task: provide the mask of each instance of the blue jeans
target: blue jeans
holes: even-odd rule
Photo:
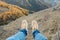
[[[25,29],[20,30],[18,33],[17,32],[14,36],[13,34],[12,36],[7,38],[6,40],[26,40],[27,32],[27,30]],[[33,35],[34,39],[37,40],[47,40],[47,38],[37,30],[35,30],[32,35]]]

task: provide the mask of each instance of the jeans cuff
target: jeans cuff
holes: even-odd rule
[[[22,32],[27,36],[27,31],[28,30],[24,29],[19,30]]]
[[[35,38],[35,36],[39,33],[41,33],[37,30],[36,29],[33,33],[33,37]]]

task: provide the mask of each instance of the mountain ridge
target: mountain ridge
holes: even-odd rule
[[[29,10],[32,11],[36,11],[34,12],[38,11],[43,10],[49,7],[45,6],[47,5],[42,5],[40,2],[40,0],[38,4],[38,0],[37,1],[35,0],[27,0],[29,1],[25,0],[8,0],[10,1],[6,0],[0,0],[11,4],[12,4],[16,5]]]

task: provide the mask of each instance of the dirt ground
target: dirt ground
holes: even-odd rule
[[[28,35],[26,39],[29,40],[34,40],[32,36],[32,32],[31,23],[32,20],[36,20],[37,21],[39,25],[39,29],[41,33],[45,35],[48,39],[48,40],[52,40],[52,36],[56,34],[56,31],[57,33],[59,28],[60,30],[60,10],[53,10],[53,8],[51,8],[41,11],[31,14],[30,14],[26,16],[21,17],[14,21],[13,21],[6,25],[2,26],[0,26],[0,40],[4,40],[8,37],[12,35],[13,35],[19,31],[21,25],[21,21],[25,19],[28,21],[29,25],[28,30],[29,28],[29,32]]]

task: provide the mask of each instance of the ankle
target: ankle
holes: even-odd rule
[[[33,31],[33,34],[32,32],[34,39],[35,37],[38,33],[40,33],[37,29]]]
[[[19,30],[22,32],[27,36],[27,31],[28,30],[24,29]]]

